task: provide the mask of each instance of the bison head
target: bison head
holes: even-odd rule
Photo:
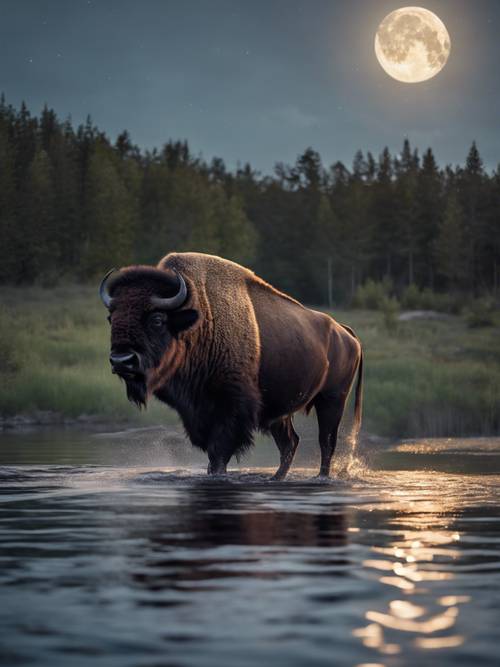
[[[193,325],[198,318],[198,311],[184,307],[189,299],[188,288],[184,279],[179,273],[169,270],[161,270],[144,266],[136,266],[122,269],[113,277],[114,269],[105,276],[99,290],[101,299],[109,311],[108,321],[111,325],[111,347],[110,360],[112,371],[126,382],[128,398],[140,407],[146,404],[148,389],[148,380],[169,354],[174,352],[178,334]]]

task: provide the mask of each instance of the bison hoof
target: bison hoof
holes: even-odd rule
[[[222,464],[215,465],[213,464],[209,464],[207,470],[207,474],[210,475],[223,475],[227,472],[226,468],[227,467]]]

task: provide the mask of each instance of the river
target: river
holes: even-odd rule
[[[254,454],[222,478],[206,478],[204,456],[194,453],[175,430],[149,429],[106,434],[51,429],[0,433],[0,665],[187,667],[306,666],[497,665],[500,616],[500,439],[404,441],[386,445],[365,443],[354,455],[342,450],[333,480],[326,482],[314,478],[315,453],[307,440],[291,476],[284,484],[268,481],[278,455],[270,442],[260,442]]]

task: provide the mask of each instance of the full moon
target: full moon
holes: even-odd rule
[[[375,51],[378,61],[387,74],[399,81],[407,83],[414,83],[424,81],[433,77],[442,70],[448,59],[450,51],[450,38],[444,23],[432,12],[422,7],[403,7],[388,14],[379,25],[375,38]]]

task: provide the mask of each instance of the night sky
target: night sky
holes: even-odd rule
[[[476,140],[487,168],[495,168],[500,161],[500,4],[499,0],[440,0],[416,3],[436,13],[448,28],[453,49],[445,69],[432,80],[416,84],[402,84],[388,77],[377,62],[373,48],[375,30],[386,14],[406,3],[381,0],[176,0],[2,0],[0,22],[0,88],[16,108],[24,99],[33,113],[38,113],[46,102],[63,119],[70,114],[76,124],[90,114],[95,124],[113,138],[125,128],[141,148],[159,147],[170,138],[187,138],[193,151],[209,159],[216,155],[224,158],[230,167],[249,161],[256,168],[268,174],[276,161],[292,162],[308,145],[318,150],[327,164],[341,159],[349,165],[357,148],[379,154],[384,145],[398,152],[406,135],[420,150],[432,145],[439,163],[462,163],[472,140]]]

